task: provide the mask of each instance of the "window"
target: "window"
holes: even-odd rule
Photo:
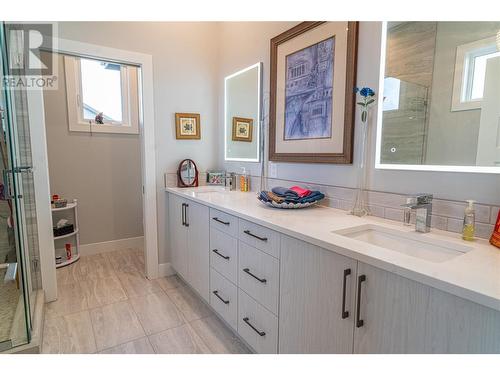
[[[86,59],[80,59],[81,77],[81,82],[83,110],[83,118],[86,120],[94,120],[97,114],[102,113],[104,121],[109,123],[118,124],[122,124],[122,105],[123,105],[121,89],[121,66],[118,64],[108,63],[101,61]]]
[[[457,111],[481,108],[481,102],[483,98],[483,94],[486,76],[486,69],[488,61],[493,58],[500,58],[500,49],[497,43],[497,37],[492,37],[470,43],[458,46],[456,56],[454,84],[453,85],[452,111]]]
[[[119,133],[138,134],[138,68],[113,62],[69,56],[65,56],[65,70],[69,127],[70,131],[91,132]]]
[[[468,60],[468,64],[470,67],[468,70],[468,75],[470,78],[464,94],[465,100],[470,101],[477,100],[481,100],[483,96],[484,87],[486,71],[486,66],[487,60],[491,58],[500,56],[500,52],[479,51],[481,52],[478,55],[470,56]]]
[[[399,79],[391,77],[385,77],[384,80],[383,111],[399,110],[400,92],[401,81]]]

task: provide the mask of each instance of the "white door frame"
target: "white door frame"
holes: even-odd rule
[[[57,299],[57,283],[55,269],[55,250],[52,229],[52,216],[50,198],[50,189],[45,122],[43,94],[43,89],[31,89],[26,91],[27,97],[28,118],[30,131],[30,141],[32,158],[33,174],[33,179],[35,187],[36,216],[38,235],[40,266],[40,270],[43,288],[45,293],[45,300],[49,302]]]
[[[50,50],[58,53],[97,58],[139,66],[141,70],[140,81],[138,86],[142,89],[140,93],[140,121],[142,178],[143,186],[143,207],[144,241],[146,276],[150,279],[157,278],[159,273],[158,243],[157,230],[157,208],[156,185],[156,159],[153,83],[153,71],[152,56],[145,54],[64,39],[58,38]],[[53,268],[55,274],[55,265]]]

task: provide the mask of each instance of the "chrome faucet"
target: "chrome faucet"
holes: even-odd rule
[[[416,211],[415,229],[418,232],[426,233],[430,231],[431,226],[432,204],[433,194],[415,194],[415,195],[408,197],[406,203],[401,206],[404,207],[404,225],[410,225],[411,213],[412,209]]]

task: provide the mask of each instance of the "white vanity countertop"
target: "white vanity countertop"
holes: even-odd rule
[[[321,247],[450,293],[500,311],[500,249],[490,245],[488,241],[479,239],[472,242],[463,241],[460,234],[433,229],[428,233],[419,235],[439,240],[443,240],[463,246],[469,246],[473,249],[450,260],[436,263],[386,249],[331,232],[365,224],[374,224],[407,232],[414,232],[414,226],[409,227],[397,222],[370,216],[362,218],[355,217],[342,210],[319,206],[296,210],[276,209],[265,206],[257,200],[254,192],[245,193],[237,191],[227,191],[220,187],[204,186],[196,188],[166,188],[167,191],[248,220]]]

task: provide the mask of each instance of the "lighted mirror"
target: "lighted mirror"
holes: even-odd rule
[[[258,63],[235,73],[225,78],[225,160],[230,161],[236,161],[259,162],[260,148],[260,140],[261,134],[260,130],[261,90],[261,63]]]
[[[500,22],[388,22],[383,25],[380,85],[381,99],[378,110],[376,167],[392,169],[436,170],[500,173]]]

